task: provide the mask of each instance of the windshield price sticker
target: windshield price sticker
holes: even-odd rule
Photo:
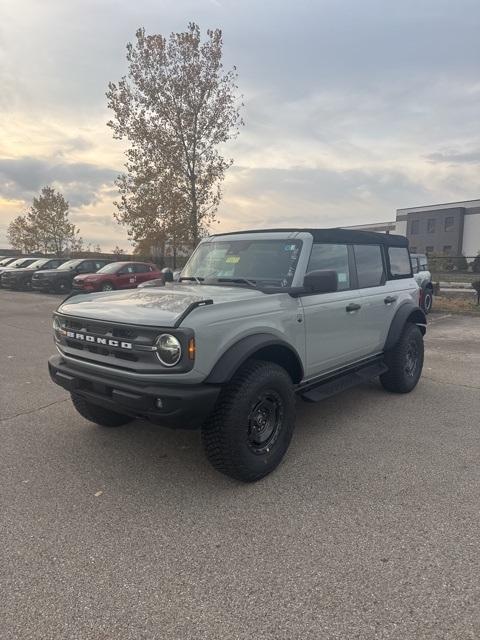
[[[240,256],[227,256],[226,260],[226,263],[231,264],[236,264],[240,262]]]

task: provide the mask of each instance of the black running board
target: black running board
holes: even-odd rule
[[[303,391],[299,388],[298,392],[304,400],[311,402],[318,402],[332,396],[379,376],[387,371],[387,367],[383,361],[379,361],[364,366],[360,368],[327,378],[307,390]]]

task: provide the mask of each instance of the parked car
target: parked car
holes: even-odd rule
[[[433,286],[431,273],[428,267],[428,257],[424,254],[411,254],[412,266],[415,279],[420,289],[420,299],[419,303],[421,308],[427,314],[431,311],[433,304]]]
[[[7,257],[3,258],[0,262],[0,268],[3,267],[5,267],[9,265],[15,261],[19,259],[18,255],[14,257]]]
[[[66,262],[61,265],[57,269],[41,270],[33,274],[31,287],[35,290],[42,291],[52,291],[58,293],[66,293],[71,290],[73,280],[78,274],[94,273],[110,262],[109,260],[101,259],[89,259],[73,259]]]
[[[404,394],[413,390],[421,377],[427,317],[418,306],[419,291],[413,275],[406,237],[343,229],[283,229],[224,234],[203,239],[182,271],[180,281],[161,288],[147,288],[71,297],[60,305],[52,322],[57,353],[48,360],[51,380],[69,390],[74,408],[88,421],[107,427],[119,427],[137,418],[180,428],[201,428],[206,455],[217,470],[241,481],[255,481],[271,472],[280,463],[289,446],[295,427],[295,395],[313,403],[377,377],[387,391]],[[358,406],[351,419],[358,420]],[[392,419],[387,410],[385,421]]]
[[[15,259],[6,266],[0,267],[0,276],[6,271],[23,268],[28,266],[39,259],[38,257],[25,257],[21,258]]]
[[[116,262],[106,265],[94,274],[82,275],[76,276],[73,280],[73,292],[84,292],[109,291],[119,289],[129,289],[137,287],[137,285],[160,276],[160,272],[154,264],[141,262]]]
[[[7,269],[0,277],[0,283],[2,287],[20,290],[25,290],[31,287],[32,278],[36,270],[42,270],[55,269],[57,268],[66,261],[66,259],[56,258],[42,258],[35,261],[26,267],[9,270]]]

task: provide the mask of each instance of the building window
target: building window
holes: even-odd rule
[[[452,246],[450,245],[444,245],[443,248],[443,253],[446,255],[450,255],[452,251]]]
[[[434,247],[432,246],[426,246],[426,249],[425,250],[427,254],[432,254],[434,251]]]
[[[418,234],[419,232],[419,221],[417,220],[412,220],[410,230],[411,234]]]
[[[433,219],[428,219],[427,224],[427,232],[430,233],[435,233],[435,228],[436,222],[435,218],[431,218]]]
[[[454,217],[450,216],[449,216],[445,218],[445,223],[444,228],[445,232],[452,231],[454,228]]]

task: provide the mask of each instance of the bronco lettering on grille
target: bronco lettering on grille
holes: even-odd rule
[[[66,335],[67,338],[72,338],[76,340],[108,346],[131,350],[133,348],[133,344],[129,342],[122,341],[90,335],[67,330]]]

